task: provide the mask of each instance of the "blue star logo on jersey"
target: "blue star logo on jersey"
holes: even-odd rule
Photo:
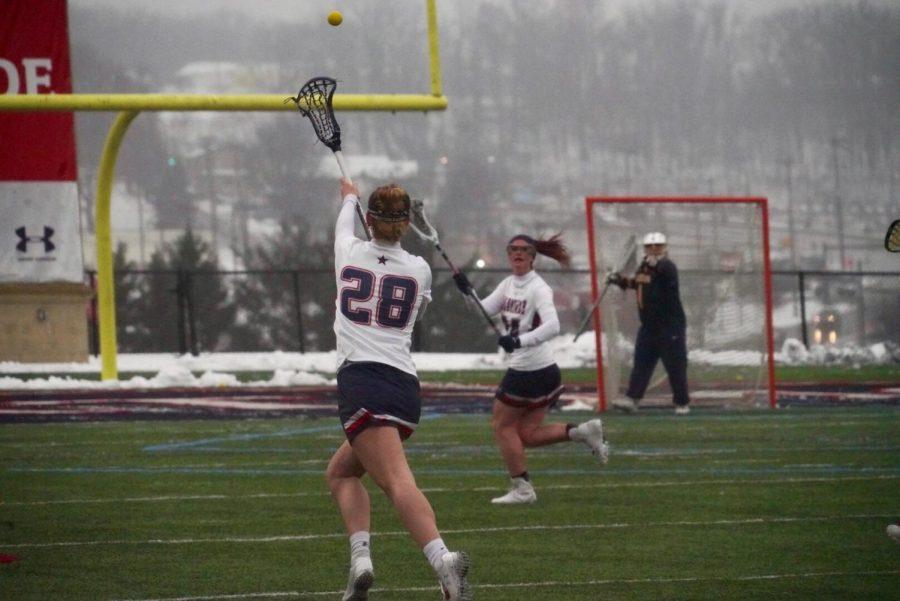
[[[386,264],[386,263],[388,259],[383,255],[379,257],[378,256],[378,260],[379,264]]]

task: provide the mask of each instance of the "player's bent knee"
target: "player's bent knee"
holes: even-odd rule
[[[534,436],[532,432],[520,432],[519,435],[522,442],[524,446],[529,448],[533,447],[538,446],[538,440]]]
[[[516,424],[513,420],[513,422],[495,417],[492,417],[490,424],[492,429],[495,433],[499,433],[516,430]]]
[[[348,476],[341,474],[336,462],[332,460],[327,467],[324,476],[329,489],[333,490],[338,484],[340,480]]]
[[[324,476],[329,489],[334,490],[335,487],[339,485],[341,481],[352,478],[358,478],[361,476],[352,467],[348,465],[337,456],[331,459],[326,469]]]
[[[417,490],[417,485],[413,477],[400,474],[393,474],[378,478],[373,478],[376,485],[391,499],[407,494],[411,491]]]

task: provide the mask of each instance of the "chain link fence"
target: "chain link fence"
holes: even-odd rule
[[[130,270],[115,273],[118,351],[128,353],[152,352],[197,353],[204,352],[329,351],[334,349],[333,319],[336,290],[333,269],[218,271]],[[807,348],[867,348],[884,344],[888,350],[900,346],[900,272],[775,271],[772,275],[776,353],[789,338],[798,340]],[[489,352],[496,349],[494,337],[479,314],[470,308],[456,289],[447,269],[434,268],[433,300],[413,336],[413,350],[425,352]],[[592,304],[589,270],[549,270],[539,272],[554,290],[562,331],[573,335]],[[480,296],[486,296],[510,272],[497,269],[471,270],[469,276]],[[96,309],[88,311],[91,353],[99,354]],[[688,270],[682,271],[682,285],[702,286],[702,280]],[[87,272],[88,281],[95,282],[95,272]]]

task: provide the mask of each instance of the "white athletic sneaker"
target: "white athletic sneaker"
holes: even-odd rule
[[[511,478],[511,486],[509,491],[504,495],[491,499],[493,504],[528,504],[536,502],[536,494],[533,485],[528,481],[520,477],[515,478]]]
[[[609,450],[609,446],[604,439],[603,432],[602,419],[596,418],[583,423],[579,425],[574,429],[578,432],[576,440],[580,440],[589,446],[592,452],[601,464],[605,464],[608,462]]]
[[[341,601],[364,601],[368,599],[368,592],[374,581],[374,575],[373,566],[370,558],[366,557],[361,557],[351,563],[347,587]]]
[[[679,406],[676,406],[675,410],[674,412],[676,416],[680,416],[687,415],[690,413],[690,407],[687,405],[683,405]]]
[[[638,406],[636,402],[632,399],[628,397],[615,398],[617,399],[612,400],[611,404],[613,408],[620,410],[627,413],[632,413],[638,411]]]
[[[437,572],[443,596],[444,601],[472,601],[473,595],[466,577],[470,567],[470,561],[468,555],[464,552],[447,552],[442,557],[442,566]]]

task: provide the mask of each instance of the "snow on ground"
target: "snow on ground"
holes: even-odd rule
[[[116,360],[119,374],[130,372],[155,373],[152,377],[136,376],[126,380],[100,382],[82,379],[87,374],[100,374],[101,360],[93,356],[85,363],[30,363],[0,362],[0,389],[62,389],[85,388],[116,389],[130,388],[272,386],[322,385],[335,382],[331,377],[336,367],[336,352],[302,353],[276,351],[267,353],[203,353],[198,356],[169,354],[120,354]],[[788,339],[774,357],[778,364],[855,365],[890,363],[900,363],[900,348],[890,343],[880,343],[865,347],[813,347],[807,350],[798,340]],[[506,365],[506,354],[500,351],[493,353],[412,353],[415,364],[420,371],[434,371],[504,369]],[[589,332],[573,343],[571,334],[560,336],[551,341],[558,364],[563,368],[595,367],[594,337]],[[690,352],[689,359],[692,364],[721,365],[759,365],[763,355],[755,351],[714,351],[695,349]],[[265,380],[241,383],[234,374],[249,371],[272,372],[272,376]],[[22,374],[47,374],[47,377],[18,378]]]

